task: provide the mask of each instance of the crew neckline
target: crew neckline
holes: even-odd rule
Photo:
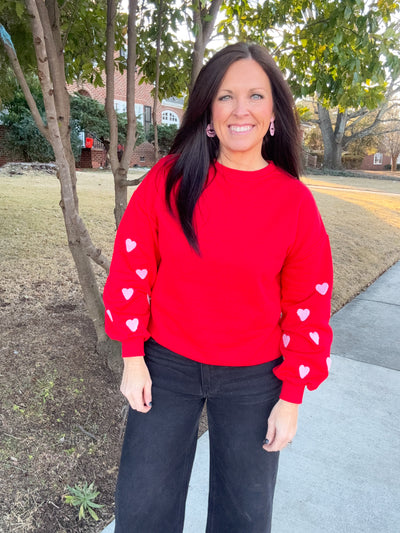
[[[272,161],[268,161],[265,167],[257,170],[241,170],[229,167],[226,166],[217,161],[214,162],[216,170],[228,178],[245,178],[250,179],[265,178],[268,173],[269,175],[275,167]]]

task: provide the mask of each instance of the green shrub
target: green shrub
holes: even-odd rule
[[[387,164],[385,165],[384,166],[384,170],[386,170],[391,171],[392,166],[391,164]],[[397,163],[396,168],[397,171],[400,170],[400,164],[398,164]]]
[[[78,131],[84,131],[86,136],[95,138],[102,142],[105,139],[109,139],[109,125],[104,105],[92,98],[76,93],[70,98],[71,112],[71,125]],[[118,131],[118,143],[125,144],[127,133],[127,118],[126,113],[117,113]],[[145,141],[144,128],[138,119],[136,125],[136,145],[140,144]]]
[[[2,111],[0,114],[0,119],[7,129],[5,139],[6,149],[12,153],[18,153],[26,161],[30,161],[49,162],[55,159],[53,150],[50,144],[43,136],[37,127],[21,89],[17,89],[14,94],[12,99],[3,103]],[[42,119],[45,121],[45,112],[43,100],[38,84],[32,83],[31,91]],[[81,150],[81,141],[79,137],[77,128],[73,123],[71,131],[71,144],[75,159],[79,159]]]
[[[169,151],[171,147],[177,131],[177,126],[173,125],[159,124],[157,126],[158,138],[159,150],[161,155],[166,155]],[[147,140],[152,143],[154,142],[154,127],[152,123],[147,136]]]
[[[359,169],[363,160],[364,156],[362,155],[358,155],[346,154],[342,156],[342,164],[345,169]]]

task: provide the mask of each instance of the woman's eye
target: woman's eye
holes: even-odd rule
[[[230,95],[224,95],[218,98],[220,99],[217,100],[222,101],[226,101],[232,98],[231,97]]]
[[[258,100],[263,99],[263,96],[259,94],[254,94],[250,97],[254,100]]]

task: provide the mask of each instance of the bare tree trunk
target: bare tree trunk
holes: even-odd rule
[[[47,137],[52,146],[58,168],[58,173],[61,189],[61,204],[67,234],[69,247],[77,269],[78,276],[89,315],[93,322],[97,337],[97,348],[104,355],[116,352],[116,345],[106,335],[104,329],[104,307],[91,262],[91,258],[106,269],[109,269],[109,262],[93,244],[78,211],[76,191],[76,178],[74,162],[70,142],[70,136],[60,130],[64,129],[69,132],[69,125],[64,124],[67,116],[69,121],[69,98],[65,98],[65,73],[54,63],[59,61],[54,43],[49,25],[50,21],[47,11],[43,9],[44,3],[40,0],[26,0],[26,5],[30,18],[34,44],[38,67],[38,76],[41,84],[47,120]],[[51,73],[58,78],[55,85]],[[56,90],[62,91],[55,99]],[[60,110],[56,109],[59,103]]]
[[[115,203],[114,212],[116,227],[118,227],[127,205],[127,186],[138,184],[141,180],[127,180],[130,161],[136,141],[135,91],[136,44],[136,22],[137,0],[129,0],[128,32],[127,39],[128,46],[127,67],[127,114],[128,128],[125,146],[121,161],[118,158],[118,126],[116,113],[114,107],[114,77],[115,72],[114,57],[115,23],[117,11],[117,0],[107,0],[107,28],[106,37],[107,41],[106,56],[106,102],[105,106],[110,128],[110,146],[109,151],[111,166],[114,178]]]
[[[222,0],[212,0],[209,8],[205,7],[205,2],[202,0],[193,1],[193,19],[196,35],[192,57],[191,79],[190,83],[189,92],[191,92],[195,81],[202,67],[206,48],[214,28],[218,13],[222,4]]]
[[[338,114],[335,130],[333,131],[329,110],[318,103],[318,108],[319,124],[322,135],[324,147],[324,156],[323,167],[329,169],[340,169],[342,166],[341,156],[342,158],[342,144],[346,122],[346,113]]]
[[[36,2],[44,30],[45,43],[49,61],[50,76],[54,87],[54,95],[55,105],[57,110],[59,127],[63,145],[70,168],[75,203],[78,209],[78,197],[76,187],[76,182],[75,161],[70,140],[71,131],[70,124],[70,97],[67,89],[65,77],[64,47],[61,39],[60,18],[60,13],[57,0],[46,0],[46,3],[42,2]]]
[[[117,13],[117,4],[116,0],[107,0],[106,60],[106,92],[105,107],[110,129],[110,143],[108,152],[114,179],[115,202],[114,209],[114,214],[116,222],[117,228],[127,205],[127,188],[121,184],[122,179],[127,176],[123,176],[122,158],[119,162],[118,153],[118,127],[117,116],[114,107],[114,85],[115,75],[114,52],[115,30],[115,21]]]
[[[163,0],[160,0],[158,8],[157,21],[158,30],[157,34],[156,49],[156,73],[154,93],[153,112],[154,143],[154,148],[155,160],[158,161],[160,157],[159,153],[158,134],[158,129],[157,112],[159,97],[160,62],[161,40],[162,32],[162,28],[163,6],[164,8]]]
[[[394,172],[397,170],[397,161],[399,157],[400,153],[400,152],[392,152],[391,157],[391,171]]]

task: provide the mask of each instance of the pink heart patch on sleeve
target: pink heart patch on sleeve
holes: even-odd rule
[[[300,365],[299,370],[299,374],[301,378],[302,379],[303,379],[309,374],[310,370],[310,368],[306,366],[302,365]]]
[[[137,328],[138,330],[139,321],[136,317],[135,319],[130,319],[126,321],[126,324],[129,329],[133,332],[136,332]]]
[[[306,320],[309,316],[310,314],[310,310],[308,309],[298,309],[297,312],[297,314],[302,322]]]
[[[319,336],[318,332],[310,332],[309,335],[310,337],[316,345],[319,345]]]
[[[329,284],[325,282],[326,283],[318,284],[315,286],[316,290],[319,294],[324,295],[326,294],[329,288]]]
[[[134,241],[128,238],[125,242],[126,246],[126,249],[128,253],[135,249],[137,245],[138,244]]]
[[[285,349],[289,344],[290,340],[290,336],[286,334],[283,334],[282,339]]]
[[[148,270],[146,269],[138,269],[137,268],[136,273],[143,281],[145,279],[148,273]]]
[[[132,288],[123,288],[122,291],[123,295],[126,300],[129,300],[132,296],[134,292],[134,289]]]

